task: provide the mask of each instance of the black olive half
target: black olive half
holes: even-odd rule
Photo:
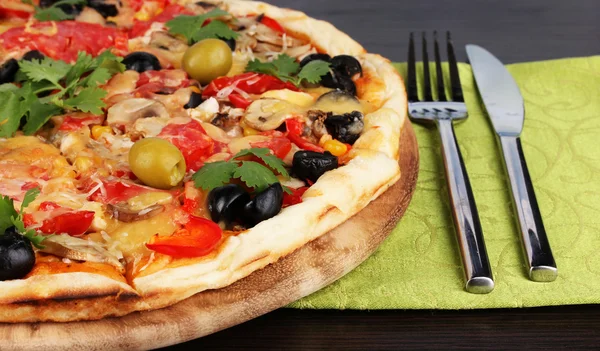
[[[351,77],[358,73],[362,76],[362,67],[358,60],[352,56],[348,55],[339,55],[332,58],[331,61],[332,68],[336,71],[342,73],[347,76]]]
[[[292,168],[293,173],[299,178],[306,181],[316,182],[320,176],[322,176],[325,172],[338,168],[338,158],[330,153],[328,152],[322,153],[311,151],[299,151],[294,154]]]
[[[22,60],[28,61],[37,60],[43,60],[45,56],[38,50],[30,50],[32,51],[28,51],[24,56],[23,54]]]
[[[334,70],[334,75],[328,74],[322,77],[320,84],[325,87],[342,90],[352,95],[356,95],[356,87],[354,83],[351,78]]]
[[[126,67],[127,70],[134,70],[140,73],[150,70],[160,70],[161,66],[159,61],[157,57],[149,53],[145,52],[134,52],[129,54],[124,58],[122,62]]]
[[[315,54],[310,54],[304,57],[300,62],[300,66],[303,67],[307,64],[312,61],[319,60],[327,62],[331,62],[331,56],[327,54],[313,53]]]
[[[189,99],[188,103],[185,104],[184,107],[186,109],[194,108],[198,106],[203,102],[202,95],[198,93],[194,92],[192,92]]]
[[[24,278],[32,269],[35,263],[35,255],[30,242],[27,238],[17,233],[15,227],[12,227],[7,229],[3,235],[0,235],[0,281]]]
[[[82,11],[83,7],[83,6],[79,4],[77,5],[63,4],[58,6],[65,14],[70,15],[76,16],[77,15]],[[46,8],[51,6],[60,0],[40,0],[39,5],[42,8]]]
[[[236,184],[229,184],[220,187],[214,188],[209,194],[207,199],[208,203],[208,207],[212,220],[217,223],[223,221],[227,227],[231,225],[240,215],[244,206],[250,201],[250,195],[240,186]]]
[[[94,9],[101,15],[105,18],[109,17],[113,17],[118,15],[118,10],[115,4],[110,4],[108,3],[104,0],[88,0],[86,5]]]
[[[225,42],[229,46],[232,51],[235,51],[236,47],[236,40],[234,38],[226,39],[219,37],[219,39]]]
[[[280,183],[273,183],[263,191],[256,195],[253,199],[246,203],[242,211],[242,218],[245,225],[251,227],[263,221],[273,217],[280,212],[283,202],[283,189]]]
[[[332,136],[333,138],[345,143],[352,144],[357,140],[364,127],[363,116],[359,111],[353,111],[353,112],[340,115],[333,115],[328,117],[325,121],[325,125],[328,131]]]
[[[16,74],[19,69],[18,61],[14,59],[10,59],[0,66],[0,84],[9,83],[13,82]]]

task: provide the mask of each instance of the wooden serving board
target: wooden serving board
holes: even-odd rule
[[[132,313],[123,317],[84,322],[0,324],[0,350],[122,350],[150,349],[176,344],[204,336],[260,316],[310,294],[332,283],[352,270],[369,257],[389,234],[406,210],[415,189],[418,171],[418,149],[414,132],[408,119],[403,126],[400,150],[401,179],[387,191],[348,221],[333,230],[273,264],[226,288],[202,292],[173,306],[153,311]]]

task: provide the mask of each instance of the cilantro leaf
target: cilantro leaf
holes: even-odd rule
[[[207,163],[192,176],[196,187],[206,190],[212,190],[212,189],[226,184],[232,177],[234,172],[238,164],[227,161],[218,161],[216,162]]]
[[[19,90],[19,87],[14,84],[10,83],[0,84],[0,93],[4,92],[15,91]]]
[[[280,54],[277,58],[270,62],[262,62],[257,59],[255,59],[249,62],[246,67],[246,72],[254,72],[268,74],[276,77],[285,82],[291,82],[298,86],[304,79],[310,83],[316,83],[320,82],[322,76],[326,75],[330,70],[330,64],[327,62],[319,60],[315,60],[310,62],[301,68],[295,59],[286,54]]]
[[[107,82],[112,76],[108,68],[98,67],[84,79],[79,83],[83,86],[90,87],[94,87]]]
[[[195,41],[208,38],[214,38],[221,37],[225,39],[237,38],[239,34],[232,30],[224,23],[220,21],[211,21],[210,23],[203,27],[204,24],[207,19],[221,17],[230,15],[228,12],[218,8],[216,8],[206,13],[197,16],[181,15],[165,23],[171,34],[178,34],[184,36],[190,44]],[[222,23],[220,24],[213,24],[213,22]]]
[[[91,55],[87,54],[86,52],[80,51],[78,54],[75,64],[70,67],[70,70],[66,73],[65,80],[65,84],[68,88],[74,85],[81,76],[86,72],[90,70],[95,62]]]
[[[20,99],[19,95],[14,92],[0,92],[0,101],[4,102],[0,106],[0,137],[10,137],[18,130],[20,123],[22,115],[20,112]]]
[[[95,87],[89,87],[82,90],[74,97],[63,100],[64,107],[74,109],[80,110],[84,112],[89,112],[95,114],[102,114],[102,107],[106,106],[102,99],[106,96],[107,92],[105,90]]]
[[[29,116],[27,117],[27,121],[23,128],[24,135],[32,135],[44,125],[51,117],[59,114],[62,110],[59,106],[52,104],[44,104],[39,101],[35,101],[30,105]]]
[[[46,57],[43,60],[39,61],[34,60],[30,61],[21,60],[19,63],[20,69],[27,77],[30,81],[39,82],[46,80],[53,83],[58,87],[60,87],[59,82],[71,69],[71,65],[61,60],[56,60]]]
[[[289,174],[285,168],[284,163],[282,160],[272,154],[271,150],[267,148],[253,148],[251,149],[244,149],[237,153],[233,158],[234,159],[244,156],[250,155],[254,155],[260,159],[268,166],[283,176],[289,179]]]
[[[40,21],[59,21],[76,18],[73,14],[68,14],[59,6],[66,5],[75,5],[86,4],[88,0],[62,0],[56,2],[50,6],[45,8],[41,8],[35,5],[35,13],[34,17]],[[30,0],[25,3],[33,4]]]
[[[24,198],[21,205],[20,212],[23,213],[24,209],[39,195],[40,191],[38,187],[27,190],[24,196]]]
[[[255,189],[260,192],[271,184],[279,182],[278,180],[271,170],[257,162],[249,161],[241,161],[241,165],[234,170],[233,177],[236,178],[240,178],[247,186]]]
[[[18,215],[16,210],[15,210],[13,201],[10,197],[6,196],[0,196],[0,235],[2,235],[8,228],[12,226],[12,217],[17,217]]]
[[[93,69],[102,68],[107,69],[111,75],[124,72],[126,67],[122,64],[123,58],[115,55],[109,50],[106,50],[101,53],[94,59],[94,63],[92,67]]]
[[[191,38],[193,42],[197,42],[209,38],[235,39],[239,34],[232,30],[228,25],[223,22],[219,21],[211,21],[210,23],[200,28],[193,33]]]
[[[305,65],[302,69],[298,74],[298,78],[301,82],[301,80],[306,80],[307,82],[315,84],[321,82],[321,77],[325,75],[330,72],[330,63],[320,60],[314,60]]]
[[[293,190],[287,186],[283,185],[282,187],[284,192],[289,195],[293,195]]]

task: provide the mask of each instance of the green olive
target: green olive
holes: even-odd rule
[[[186,165],[185,160],[180,150],[168,141],[158,138],[146,138],[136,142],[129,151],[129,161],[130,167],[135,176],[148,186],[161,189],[169,189],[179,184],[182,180],[186,171]]]
[[[194,79],[204,85],[209,83],[215,78],[226,75],[232,67],[232,52],[229,46],[223,40],[215,39],[205,39],[195,44],[187,49],[183,57],[182,62],[183,69]]]

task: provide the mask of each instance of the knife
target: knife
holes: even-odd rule
[[[524,103],[518,87],[513,78],[503,64],[494,56],[486,50],[476,45],[468,44],[466,49],[478,89],[497,137],[503,156],[506,171],[509,177],[514,207],[517,214],[522,244],[527,260],[530,280],[541,282],[550,282],[556,279],[558,272],[557,268],[546,233],[530,176],[525,160],[520,137],[523,128],[524,118]]]

